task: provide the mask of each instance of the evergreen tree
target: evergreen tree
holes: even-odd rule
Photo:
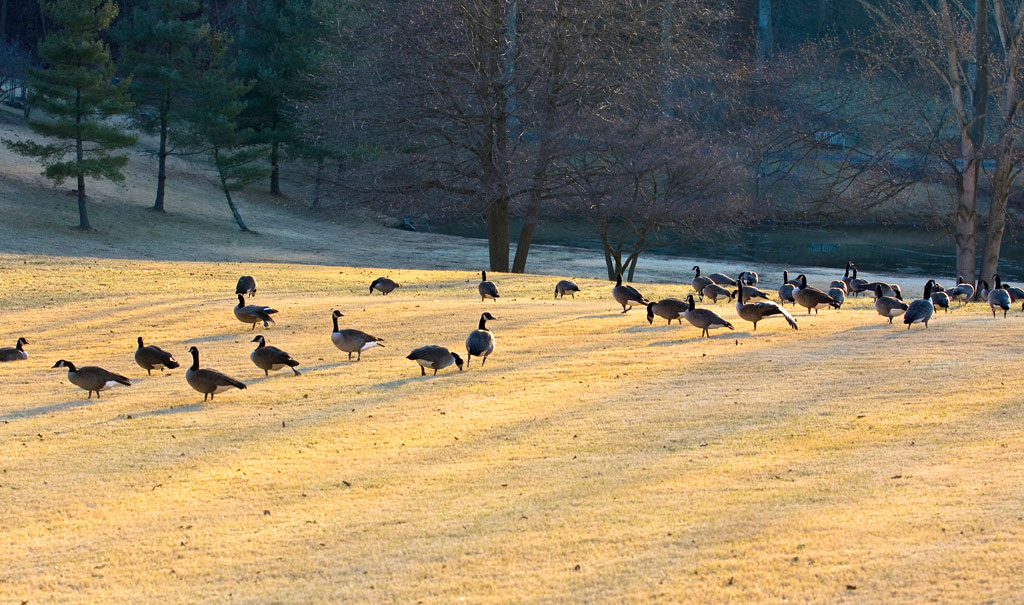
[[[318,67],[322,54],[320,43],[325,23],[323,4],[316,0],[254,0],[252,14],[243,15],[244,33],[237,42],[239,78],[255,83],[246,96],[247,106],[243,114],[244,123],[255,132],[258,141],[268,146],[270,154],[270,188],[272,194],[280,195],[280,163],[283,151],[297,146],[301,134],[296,126],[295,104],[316,96],[309,77]]]
[[[188,127],[183,139],[190,147],[203,151],[208,154],[218,175],[219,186],[224,194],[234,220],[242,232],[252,232],[245,224],[231,196],[232,192],[240,190],[247,184],[265,176],[266,170],[252,164],[266,152],[262,146],[252,146],[252,131],[240,129],[238,121],[246,103],[241,99],[251,86],[236,79],[233,75],[233,66],[227,63],[225,55],[226,45],[221,37],[215,35],[201,62],[203,68],[196,80],[196,91],[185,117]]]
[[[122,20],[115,29],[121,50],[123,70],[133,73],[132,96],[137,105],[148,110],[136,115],[136,124],[142,131],[159,136],[157,187],[153,210],[163,213],[164,209],[167,156],[175,153],[169,137],[172,126],[181,119],[181,111],[188,98],[187,91],[194,85],[201,46],[208,42],[209,28],[198,0],[149,0],[132,11],[130,18]]]
[[[34,107],[50,120],[30,122],[30,127],[36,133],[55,139],[57,143],[41,144],[31,141],[5,141],[8,147],[20,154],[37,158],[44,167],[44,175],[59,184],[70,178],[77,178],[80,230],[91,230],[86,204],[85,177],[106,178],[117,182],[125,179],[121,171],[128,161],[127,155],[117,155],[112,152],[132,145],[137,138],[106,119],[130,111],[129,81],[115,82],[115,69],[108,47],[100,38],[119,11],[113,0],[52,0],[43,4],[44,15],[52,25],[39,47],[40,58],[47,68],[29,69],[27,74]]]

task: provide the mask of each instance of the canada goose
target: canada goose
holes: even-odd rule
[[[963,302],[969,302],[974,297],[975,289],[972,284],[964,283],[962,276],[958,276],[958,283],[949,293],[952,299],[963,299]]]
[[[681,300],[674,298],[667,298],[656,302],[652,302],[647,304],[647,317],[649,324],[653,324],[655,314],[666,319],[669,325],[673,319],[681,324],[682,313],[688,308],[688,304]]]
[[[624,314],[634,306],[645,306],[650,302],[632,286],[623,285],[621,273],[616,275],[616,284],[613,288],[612,293],[614,298],[618,304],[622,305]]]
[[[89,392],[89,400],[94,391],[100,399],[100,391],[108,389],[117,384],[131,386],[130,380],[126,377],[95,366],[85,366],[78,369],[72,362],[61,359],[55,363],[52,368],[64,367],[68,368],[68,380],[73,384]]]
[[[691,268],[696,272],[694,277],[691,281],[691,285],[696,293],[700,294],[705,286],[706,286],[714,282],[709,277],[701,275],[699,266],[695,266]]]
[[[888,323],[893,324],[893,318],[904,314],[908,308],[908,304],[893,297],[881,295],[880,286],[876,292],[874,307],[877,313],[882,316],[888,318]]]
[[[351,361],[351,353],[357,353],[357,362],[361,360],[361,353],[376,346],[384,346],[381,339],[372,336],[359,330],[353,329],[348,329],[340,330],[338,326],[338,318],[345,316],[339,311],[335,309],[332,313],[333,325],[333,330],[331,334],[331,339],[337,348],[348,353],[348,360]]]
[[[8,347],[0,348],[0,362],[5,362],[21,360],[26,360],[28,357],[27,353],[23,350],[23,345],[30,344],[28,340],[23,337],[19,337],[14,347]]]
[[[727,275],[715,272],[717,273],[708,274],[703,277],[710,279],[712,283],[715,283],[721,285],[736,286],[736,281]],[[694,266],[694,269],[699,277],[700,271],[699,266]]]
[[[796,303],[807,308],[809,315],[812,309],[817,313],[819,308],[827,307],[840,308],[840,305],[831,296],[820,290],[807,285],[807,281],[805,276],[801,274],[798,278],[802,284],[794,290],[793,296]]]
[[[151,375],[151,369],[158,368],[161,370],[179,368],[179,363],[174,359],[172,354],[154,345],[144,345],[143,339],[140,335],[137,340],[138,344],[134,357],[137,364],[142,368],[147,370],[147,375]]]
[[[400,286],[401,285],[386,277],[379,277],[373,281],[369,287],[369,291],[372,295],[373,290],[376,289],[380,291],[385,296]]]
[[[845,291],[841,288],[833,287],[828,290],[827,294],[835,300],[839,306],[836,308],[840,308],[845,302]]]
[[[947,314],[950,306],[950,298],[947,292],[943,291],[933,291],[931,294],[931,299],[934,307],[942,308]]]
[[[833,280],[829,286],[830,290],[834,288],[839,289],[843,291],[844,295],[848,293],[848,287],[845,281],[841,280]]]
[[[486,328],[486,320],[496,320],[490,313],[486,312],[481,315],[479,322],[478,329],[470,333],[465,342],[467,351],[466,368],[468,366],[472,356],[477,356],[482,358],[481,367],[485,364],[487,358],[493,351],[495,347],[495,339],[493,334],[490,330]]]
[[[561,280],[556,284],[554,294],[556,299],[560,297],[564,298],[564,296],[567,292],[574,299],[574,292],[579,292],[580,288],[575,283],[570,280]]]
[[[862,279],[857,277],[858,271],[855,265],[851,263],[852,271],[852,275],[848,283],[848,291],[855,296],[860,294],[868,284],[867,280]]]
[[[274,308],[258,305],[245,305],[244,295],[238,294],[238,303],[233,310],[235,316],[240,322],[253,324],[251,329],[254,329],[256,324],[262,321],[265,328],[271,323],[276,323],[270,315],[279,312]]]
[[[909,330],[914,323],[924,323],[925,327],[928,328],[928,322],[934,313],[934,306],[931,299],[931,291],[934,280],[929,280],[925,286],[922,298],[914,300],[909,304],[904,316],[904,322]]]
[[[463,370],[463,361],[461,357],[445,348],[437,345],[427,345],[413,350],[406,358],[417,362],[421,368],[421,376],[426,376],[425,369],[429,368],[433,369],[435,377],[439,370],[454,364],[458,367],[459,371]]]
[[[769,300],[769,294],[753,286],[748,284],[744,280],[743,295],[745,300],[749,301],[758,299]],[[737,296],[737,292],[732,292],[733,299]],[[738,279],[737,282],[742,281]]]
[[[747,293],[748,287],[744,286],[741,281],[736,294],[737,299],[736,304],[737,313],[740,318],[753,323],[753,331],[756,331],[756,325],[760,321],[774,315],[782,315],[793,329],[798,329],[795,319],[780,305],[772,301],[756,302],[745,302],[748,300]]]
[[[268,376],[270,370],[276,371],[289,366],[296,377],[301,373],[294,368],[301,364],[292,358],[288,353],[274,346],[266,346],[265,339],[262,335],[258,335],[250,342],[255,342],[259,343],[256,349],[251,352],[250,357],[253,363],[259,368],[265,370],[265,376]]]
[[[989,285],[987,281],[979,279],[977,283],[977,288],[976,290],[979,297],[983,300],[987,301],[989,292]]]
[[[994,288],[988,292],[986,297],[995,318],[997,307],[1003,310],[1005,319],[1010,306],[1011,301],[1009,292],[1002,288],[1001,280],[998,274],[993,274]]]
[[[186,371],[186,382],[195,390],[204,394],[204,401],[213,399],[214,394],[233,388],[243,389],[247,388],[245,384],[226,375],[216,370],[207,368],[199,369],[199,352],[196,346],[191,346],[188,350],[193,359],[191,366]]]
[[[759,277],[758,273],[751,271],[744,271],[739,275],[739,279],[743,281],[744,285],[749,286],[756,286],[759,281]]]
[[[482,280],[478,286],[478,291],[481,297],[481,303],[487,298],[494,300],[500,297],[496,287],[493,283],[487,280],[486,271],[481,271]]]
[[[852,277],[850,273],[853,266],[853,262],[848,260],[845,269],[844,274],[841,280],[845,284],[847,293],[851,293],[850,284]]]
[[[795,282],[789,280],[788,275],[788,271],[783,271],[783,282],[778,291],[780,302],[783,306],[787,302],[793,303],[795,306],[795,299],[792,297],[796,286],[800,282],[793,283]]]
[[[799,278],[789,279],[788,274],[789,276],[788,270],[784,270],[783,275],[783,283],[792,285],[797,288],[800,284]]]
[[[712,299],[716,304],[721,298],[731,300],[733,296],[733,292],[718,284],[709,284],[704,288],[700,294],[701,301],[706,297]]]
[[[247,275],[243,275],[239,279],[236,285],[236,294],[241,295],[254,296],[256,292],[257,286],[255,279],[251,276]]]
[[[1009,285],[1004,283],[1002,286],[1009,294],[1012,302],[1016,302],[1019,300],[1024,299],[1024,290],[1019,287]]]
[[[895,297],[896,290],[894,289],[892,284],[881,282],[867,282],[860,285],[858,292],[867,292],[876,297],[878,291],[880,290],[882,296]]]
[[[725,327],[733,331],[733,325],[727,321],[708,309],[696,309],[693,295],[688,295],[686,300],[688,307],[682,314],[692,326],[702,329],[701,338],[705,336],[710,337],[709,329],[715,329]]]

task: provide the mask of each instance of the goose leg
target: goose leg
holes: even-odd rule
[[[269,376],[269,371],[267,370],[265,370],[265,376]]]
[[[438,371],[437,369],[434,369],[434,374],[433,374],[435,377]]]
[[[482,367],[485,365],[487,357],[485,355],[483,358],[482,356],[481,367]]]

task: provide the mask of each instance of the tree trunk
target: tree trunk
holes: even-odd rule
[[[92,231],[88,216],[85,189],[85,180],[84,175],[79,174],[77,178],[77,184],[78,188],[77,195],[80,222],[78,229],[85,231]],[[81,142],[79,142],[79,152],[81,147]]]
[[[7,27],[8,0],[0,0],[0,41],[7,41],[7,33],[6,35]]]
[[[518,238],[512,270],[513,273],[525,273],[527,258],[533,235],[537,225],[539,210],[539,200],[532,196],[531,202],[527,209],[523,224]]]
[[[507,197],[492,201],[486,211],[486,217],[488,237],[490,270],[498,272],[509,272],[509,204]]]
[[[1013,178],[1014,162],[1013,154],[1014,140],[1010,127],[1006,126],[1001,141],[1000,152],[992,179],[992,190],[986,233],[986,239],[982,255],[980,277],[984,279],[990,279],[992,275],[997,272],[1005,226],[1008,201]]]
[[[312,202],[312,209],[319,209],[321,198],[321,189],[324,178],[325,166],[325,159],[321,157],[318,161],[315,182],[314,194]]]
[[[160,135],[158,157],[158,179],[156,195],[153,210],[160,213],[165,213],[164,205],[166,174],[167,145],[168,133],[168,125],[166,105],[161,108],[160,125]]]
[[[627,263],[629,267],[628,272],[628,280],[626,281],[632,282],[634,279],[634,274],[637,263],[641,250],[637,248],[630,256],[627,260]]]
[[[763,66],[767,63],[772,53],[774,43],[773,36],[772,13],[772,0],[758,0],[757,5],[758,12],[757,17],[757,23],[755,40],[756,48],[755,56],[758,66]]]
[[[270,193],[273,195],[281,195],[279,169],[279,151],[280,143],[275,140],[271,145],[271,151],[270,162],[271,166],[270,177]]]
[[[229,208],[236,223],[242,232],[253,233],[245,224],[230,194],[230,189],[227,184],[223,169],[222,170],[218,150],[214,147],[214,163],[217,169],[222,189],[227,201]]]

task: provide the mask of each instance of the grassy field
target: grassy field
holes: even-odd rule
[[[304,602],[334,600],[399,602],[811,600],[1012,602],[1023,590],[1024,421],[1016,342],[1024,335],[1024,316],[995,320],[981,304],[936,317],[930,329],[890,327],[863,302],[815,317],[798,316],[799,332],[770,319],[754,334],[724,302],[717,308],[738,327],[702,341],[692,326],[648,325],[641,312],[618,313],[604,281],[579,280],[585,292],[575,300],[553,301],[551,277],[494,275],[503,299],[480,303],[474,273],[295,265],[164,262],[5,255],[2,259],[3,346],[24,334],[31,342],[28,361],[0,365],[6,397],[0,400],[0,601],[156,601]],[[265,379],[247,358],[253,333],[231,315],[233,283],[243,270],[258,276],[258,301],[279,308],[278,325],[259,332],[302,362],[300,378],[282,372]],[[131,360],[138,335],[175,353],[186,366],[188,345],[199,346],[203,362],[249,383],[206,403],[186,385],[183,368],[148,377]],[[459,350],[483,309],[493,312],[498,349],[486,365],[424,378],[405,356],[413,347],[434,342]],[[124,373],[135,381],[90,401],[52,365],[59,357]],[[344,311],[343,323],[383,338],[386,344],[352,364],[329,341],[331,308]],[[368,282],[385,272],[404,286],[389,297],[366,294]],[[683,286],[642,286],[652,297],[686,294]]]
[[[716,308],[738,328],[701,341],[696,328],[647,324],[640,309],[623,316],[612,300],[599,254],[566,248],[536,247],[528,275],[491,274],[503,297],[481,304],[474,290],[488,251],[479,241],[410,233],[303,211],[301,202],[248,191],[238,197],[241,210],[259,236],[239,235],[203,166],[171,162],[167,217],[151,214],[152,159],[135,152],[122,184],[89,183],[94,234],[75,231],[74,197],[42,180],[36,167],[0,148],[0,347],[27,336],[29,360],[0,366],[0,602],[564,602],[887,601],[1012,602],[1024,591],[1024,430],[1018,345],[1024,333],[1022,312],[995,321],[982,304],[937,315],[930,329],[890,327],[862,299],[818,316],[798,315],[799,332],[768,319],[755,334],[724,302]],[[183,368],[147,377],[132,359],[137,336],[169,350],[186,366],[188,346],[199,346],[203,364],[235,375],[250,386],[206,402],[185,383]],[[424,378],[406,353],[431,342],[459,350],[484,309],[493,312],[498,348],[486,365]],[[642,259],[639,288],[652,298],[686,295],[693,259]],[[279,308],[278,325],[252,333],[232,316],[234,282],[244,272],[260,280],[257,302]],[[90,400],[52,363],[62,358],[127,374],[135,383]],[[360,328],[386,340],[355,364],[330,344],[331,309],[343,310],[342,326]],[[247,359],[257,332],[301,361],[302,376],[264,376]],[[576,300],[552,301],[554,275],[573,276],[585,291]],[[366,293],[369,282],[386,274],[404,285],[388,298]],[[822,286],[840,270],[791,267]],[[0,119],[0,138],[28,136],[23,125]],[[918,294],[926,278],[901,276],[906,294]],[[777,285],[782,267],[755,267]],[[705,272],[738,268],[705,261]]]

